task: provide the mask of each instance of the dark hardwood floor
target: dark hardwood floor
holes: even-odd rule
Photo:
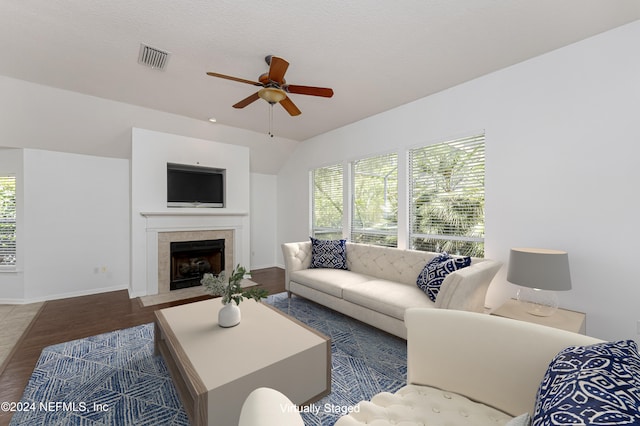
[[[153,322],[155,310],[209,298],[205,296],[143,308],[138,299],[130,299],[126,290],[118,291],[46,302],[16,346],[12,355],[4,365],[4,369],[0,373],[0,402],[19,402],[33,370],[43,348],[55,344],[143,324]],[[274,267],[252,271],[252,279],[271,294],[284,291],[284,269]],[[0,411],[0,425],[7,425],[13,413]]]

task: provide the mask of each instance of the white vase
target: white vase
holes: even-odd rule
[[[235,326],[239,324],[241,319],[241,313],[240,308],[233,302],[231,302],[226,304],[219,310],[218,315],[218,323],[220,327],[228,328]]]

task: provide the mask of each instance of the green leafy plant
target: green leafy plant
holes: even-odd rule
[[[257,301],[267,297],[268,293],[265,289],[257,287],[252,287],[246,290],[241,287],[241,283],[247,270],[238,264],[227,278],[226,270],[218,274],[205,273],[202,277],[201,282],[208,292],[214,296],[223,296],[222,302],[226,304],[233,301],[238,305],[245,298]]]

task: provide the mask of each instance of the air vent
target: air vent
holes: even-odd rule
[[[150,67],[154,69],[165,70],[169,57],[170,53],[165,51],[160,50],[143,44],[141,44],[138,61],[141,64]]]

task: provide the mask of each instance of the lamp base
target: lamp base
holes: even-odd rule
[[[526,311],[531,314],[536,316],[547,317],[553,315],[559,307],[559,301],[556,292],[552,291],[528,288],[522,288],[517,291],[516,299],[524,305]]]

